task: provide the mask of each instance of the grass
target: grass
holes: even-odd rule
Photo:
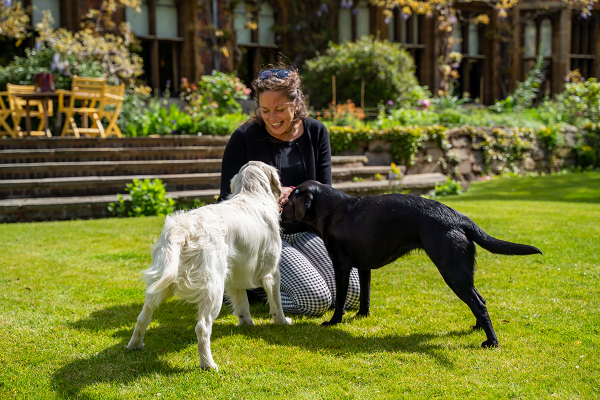
[[[484,350],[479,347],[486,335],[468,328],[475,322],[468,308],[452,294],[429,259],[423,253],[415,253],[373,273],[372,317],[357,320],[350,310],[341,325],[331,328],[319,327],[333,312],[319,318],[293,316],[294,326],[275,326],[270,323],[266,305],[251,306],[256,327],[240,327],[225,307],[213,328],[212,353],[221,370],[215,372],[199,371],[193,305],[174,300],[165,303],[155,315],[145,338],[146,348],[138,353],[125,350],[143,301],[143,285],[140,272],[149,265],[151,240],[161,231],[161,218],[117,219],[0,225],[0,398],[52,399],[57,398],[114,399],[162,398],[259,399],[266,398],[349,399],[514,399],[590,399],[600,397],[599,355],[600,351],[600,172],[591,173],[491,181],[473,184],[464,196],[442,199],[445,203],[472,217],[487,232],[499,238],[537,245],[545,256],[510,257],[491,254],[480,248],[476,284],[486,301],[500,341],[500,348]]]

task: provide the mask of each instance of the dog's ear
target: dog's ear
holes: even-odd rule
[[[282,192],[281,184],[280,183],[278,171],[274,168],[271,168],[268,173],[270,177],[271,190],[278,200],[280,196],[281,196]]]
[[[238,174],[234,175],[230,182],[230,192],[231,194],[235,194],[236,192],[236,188],[241,188],[242,172],[241,170]]]
[[[301,221],[304,217],[307,211],[311,208],[313,199],[313,195],[308,191],[301,191],[296,194],[294,201],[295,217],[297,221]]]

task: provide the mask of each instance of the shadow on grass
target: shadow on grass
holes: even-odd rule
[[[560,201],[567,202],[600,203],[600,172],[587,172],[562,175],[555,175],[540,177],[527,177],[512,179],[502,179],[485,182],[475,182],[464,196],[456,197],[462,201],[479,200],[510,200],[533,201]]]
[[[125,348],[133,331],[133,325],[142,307],[141,303],[112,307],[94,312],[88,318],[68,324],[71,329],[100,333],[106,330],[117,329],[113,336],[121,341],[88,357],[83,357],[70,362],[55,372],[52,378],[53,388],[61,398],[88,398],[83,392],[86,388],[99,383],[127,385],[143,376],[159,375],[166,376],[188,372],[191,368],[176,368],[170,362],[170,353],[177,353],[191,346],[195,348],[197,343],[195,331],[196,313],[193,305],[179,301],[171,301],[162,305],[154,315],[145,337],[146,347],[141,351],[130,351]],[[288,315],[294,319],[294,326],[280,326],[268,323],[249,327],[218,323],[219,319],[230,313],[228,307],[224,306],[219,317],[214,325],[211,340],[213,347],[218,346],[219,338],[231,335],[232,329],[245,337],[262,340],[272,345],[294,347],[313,352],[324,352],[342,358],[346,355],[359,353],[390,352],[419,353],[428,355],[444,366],[452,366],[451,362],[439,351],[446,347],[432,343],[432,339],[469,335],[472,330],[450,332],[444,335],[428,334],[389,335],[381,337],[368,337],[356,336],[335,327],[329,328],[321,327],[322,317],[311,317]],[[267,305],[251,305],[251,312],[254,318],[269,318]],[[350,323],[355,319],[349,311],[344,323]]]

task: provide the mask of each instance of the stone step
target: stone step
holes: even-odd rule
[[[0,179],[35,179],[69,177],[138,175],[171,174],[189,174],[207,172],[220,172],[222,159],[214,159],[182,160],[157,160],[123,161],[58,162],[36,163],[0,164]]]
[[[169,190],[176,191],[207,189],[215,189],[219,187],[220,181],[220,172],[215,173],[179,174],[157,175],[117,176],[98,176],[55,178],[2,180],[0,184],[0,199],[34,198],[55,197],[107,195],[127,192],[123,188],[135,179],[161,179]]]
[[[110,217],[107,207],[110,203],[118,201],[117,195],[104,195],[102,196],[90,196],[20,199],[8,199],[0,200],[0,223],[9,222],[20,222],[50,220],[65,220],[78,218],[85,219]],[[390,192],[395,192],[407,189],[412,194],[420,194],[432,189],[437,182],[444,182],[447,178],[442,174],[434,173],[432,174],[413,175],[405,176],[401,181],[379,181],[334,183],[334,187],[352,195],[375,195]],[[218,189],[207,189],[203,190],[183,191],[168,192],[168,196],[182,204],[193,205],[194,199],[198,199],[207,203],[214,202],[218,193]],[[124,195],[124,199],[129,199],[128,195]]]
[[[356,166],[332,167],[332,176],[333,182],[343,182],[351,180],[373,180],[375,175],[377,174],[381,175],[386,180],[391,167],[389,166],[364,166]],[[400,171],[404,174],[406,170],[406,166],[399,166]]]
[[[217,188],[220,182],[220,160],[176,160],[148,162],[121,162],[117,164],[110,162],[80,163],[34,163],[30,171],[24,170],[27,174],[36,175],[48,175],[55,169],[62,173],[78,174],[71,176],[0,180],[0,199],[103,195],[123,193],[126,185],[136,179],[160,179],[172,190],[178,191]],[[386,178],[389,167],[383,166],[363,166],[359,167],[332,167],[333,182],[344,182],[350,180],[360,181],[373,179],[374,175],[379,174]],[[124,167],[147,171],[152,167],[158,172],[164,172],[169,165],[182,165],[187,169],[216,170],[216,172],[174,173],[144,173],[132,175],[120,174]],[[15,164],[0,165],[0,170],[5,169],[9,171],[17,169]],[[100,166],[114,175],[101,175],[97,173]]]
[[[124,148],[67,148],[45,149],[18,149],[0,150],[0,163],[4,164],[13,163],[71,162],[94,161],[122,161],[145,160],[183,160],[221,158],[225,149],[224,145],[214,146],[149,147],[139,148],[132,147]]]
[[[0,140],[0,150],[21,149],[45,149],[68,148],[118,148],[133,147],[137,148],[142,147],[175,147],[198,146],[223,146],[227,144],[230,136],[218,136],[206,135],[202,136],[184,135],[175,135],[171,136],[157,136],[116,138],[112,137],[103,139],[101,138],[48,137],[5,138]]]
[[[100,176],[140,175],[163,174],[186,174],[206,172],[220,172],[221,158],[207,158],[191,160],[145,160],[123,161],[100,161],[32,162],[26,163],[18,162],[14,163],[0,164],[0,179],[33,179],[67,177]],[[382,167],[375,168],[372,173],[365,170],[361,171],[351,165],[363,166],[366,161],[363,157],[355,157],[354,162],[349,162],[348,157],[332,156],[332,162],[334,173],[338,169],[345,169],[339,173],[340,178],[353,170],[362,177],[378,173],[387,174]]]

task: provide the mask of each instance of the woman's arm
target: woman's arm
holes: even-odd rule
[[[331,185],[332,183],[332,173],[331,154],[331,150],[328,132],[326,128],[323,124],[320,124],[318,148],[316,154],[316,180],[321,183]]]
[[[242,132],[238,128],[232,135],[226,146],[223,156],[221,170],[221,179],[219,201],[225,200],[230,193],[230,182],[234,175],[238,173],[241,167],[248,162],[248,157],[246,145]]]

